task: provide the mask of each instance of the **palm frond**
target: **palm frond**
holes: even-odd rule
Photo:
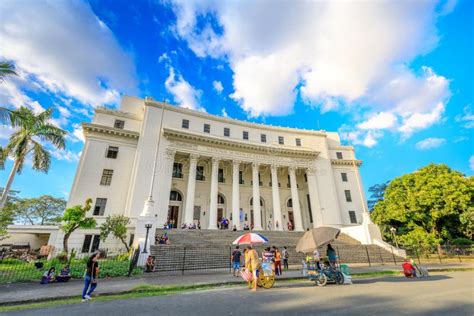
[[[33,153],[33,169],[39,171],[41,171],[47,173],[49,170],[51,160],[51,156],[49,152],[42,147],[39,143],[33,140],[32,139],[33,150],[32,155]]]
[[[7,125],[11,124],[11,114],[12,110],[9,109],[4,107],[0,107],[0,123]]]
[[[12,75],[17,75],[16,71],[15,70],[14,64],[11,63],[6,61],[1,61],[0,64],[0,82],[4,81],[7,76]]]
[[[36,127],[32,134],[36,136],[42,140],[42,141],[46,141],[52,143],[56,148],[61,149],[65,149],[65,136],[67,132],[49,123],[47,123]]]

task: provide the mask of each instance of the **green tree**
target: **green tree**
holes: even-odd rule
[[[56,198],[49,195],[44,195],[37,198],[33,198],[17,199],[17,201],[8,204],[3,208],[11,210],[15,217],[15,221],[23,224],[38,225],[46,225],[59,223],[66,206],[66,201],[62,198]]]
[[[87,217],[87,212],[91,209],[92,203],[92,199],[87,199],[84,206],[78,205],[72,207],[65,210],[64,215],[61,219],[63,222],[61,228],[65,233],[63,241],[63,246],[64,252],[68,253],[68,240],[71,235],[75,230],[79,228],[88,229],[96,227],[97,224],[94,218]]]
[[[443,241],[453,238],[455,234],[462,234],[457,227],[461,216],[472,204],[474,191],[473,178],[467,178],[462,173],[452,170],[444,164],[431,164],[419,170],[402,176],[393,180],[387,187],[384,195],[384,199],[376,204],[371,215],[373,221],[381,227],[387,237],[387,227],[396,227],[400,242],[406,246],[418,244],[427,245],[438,245]]]
[[[13,215],[11,211],[7,209],[8,210],[0,210],[0,240],[7,238],[7,226],[13,223]]]
[[[111,233],[115,238],[120,240],[125,247],[128,253],[129,247],[126,241],[127,235],[127,226],[130,222],[129,218],[122,215],[109,215],[104,223],[100,227],[100,237],[104,242]]]
[[[51,160],[50,154],[43,146],[44,143],[50,143],[56,148],[61,149],[65,149],[65,138],[66,132],[50,123],[50,119],[52,114],[52,108],[37,114],[25,107],[20,107],[19,109],[9,111],[8,122],[17,130],[11,135],[8,145],[0,150],[0,167],[4,167],[5,160],[9,157],[13,158],[14,163],[0,201],[0,209],[4,207],[13,181],[16,174],[21,172],[26,158],[31,154],[33,169],[39,171],[47,173],[49,169]]]
[[[468,238],[472,240],[474,237],[474,207],[470,206],[467,211],[463,212],[460,216],[460,218],[461,228],[463,232]]]
[[[367,202],[368,206],[370,212],[373,211],[375,204],[380,201],[383,200],[385,191],[390,181],[380,184],[376,184],[370,187],[368,190],[370,193],[370,198]]]

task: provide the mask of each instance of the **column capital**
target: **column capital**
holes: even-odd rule
[[[243,161],[239,160],[234,159],[233,161],[232,159],[232,162],[234,166],[237,165],[237,166],[241,164],[242,162]]]
[[[176,153],[176,150],[172,149],[166,149],[166,158],[170,160],[173,160]]]
[[[213,166],[214,164],[218,165],[221,160],[220,158],[216,157],[212,157],[212,162]]]
[[[297,167],[293,165],[289,165],[291,166],[288,166],[288,169],[290,173],[294,173],[296,171]]]
[[[260,163],[256,162],[252,162],[252,167],[258,169],[260,167]]]
[[[191,153],[190,156],[189,155],[191,161],[197,162],[198,158],[199,160],[200,155],[195,153]]]
[[[270,166],[271,169],[279,169],[277,168],[281,167],[281,165],[276,163],[271,163]]]
[[[306,170],[306,174],[309,176],[315,176],[316,174],[317,169],[314,167],[308,167]]]

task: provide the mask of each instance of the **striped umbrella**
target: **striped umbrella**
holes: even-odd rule
[[[232,244],[237,245],[246,244],[255,245],[264,244],[268,243],[268,239],[264,236],[260,234],[256,233],[247,233],[243,235],[242,235],[235,240]]]

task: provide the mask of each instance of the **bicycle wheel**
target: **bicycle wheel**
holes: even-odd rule
[[[326,285],[327,283],[327,278],[325,274],[323,273],[319,273],[315,281],[316,285],[322,287]]]
[[[335,276],[336,284],[340,285],[344,283],[344,276],[340,271],[336,271],[335,274]]]
[[[262,274],[261,282],[260,282],[262,287],[266,289],[267,289],[271,288],[274,284],[275,280],[275,275],[273,274],[266,276]]]

